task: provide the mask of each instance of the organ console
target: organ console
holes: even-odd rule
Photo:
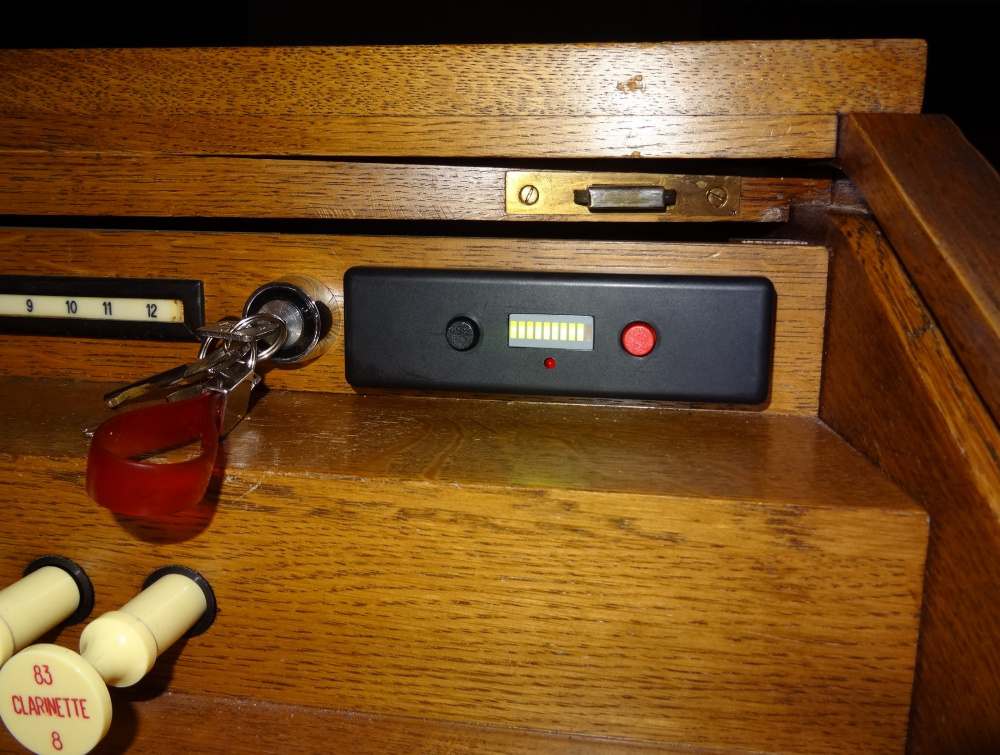
[[[0,549],[1,751],[50,753],[464,752],[989,753],[1000,743],[1000,555],[998,434],[997,175],[944,116],[920,115],[926,47],[915,39],[692,44],[221,49],[13,50],[0,52]],[[140,470],[122,505],[100,505],[88,496],[88,463],[109,419],[156,408],[122,425],[151,444],[119,446],[112,487]],[[188,502],[167,486],[200,458],[207,482]],[[195,407],[200,424],[175,433],[179,407]],[[281,323],[248,336],[249,317]],[[238,400],[223,372],[243,369]],[[239,402],[239,425],[221,420]]]

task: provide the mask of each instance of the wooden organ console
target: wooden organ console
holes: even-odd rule
[[[48,279],[201,281],[205,323],[240,314],[251,291],[288,275],[308,275],[332,292],[331,348],[308,363],[262,366],[265,388],[222,445],[203,501],[170,516],[129,516],[100,507],[85,492],[90,429],[112,416],[101,396],[114,387],[196,358],[196,340],[46,329],[79,313],[64,313],[25,333],[26,312],[0,315],[0,588],[15,583],[37,556],[70,558],[93,582],[95,608],[84,621],[51,629],[37,641],[75,649],[88,622],[129,602],[158,567],[179,564],[205,577],[219,606],[209,630],[169,646],[140,683],[111,691],[113,722],[95,752],[858,753],[987,753],[1000,744],[1000,292],[997,175],[944,116],[920,115],[926,47],[914,39],[621,45],[0,51],[0,279],[70,300],[71,289],[45,289]],[[752,404],[508,392],[352,387],[345,372],[344,273],[356,267],[575,274],[767,279],[775,294],[766,399]],[[574,192],[621,187],[660,187],[676,202],[656,212],[594,212]],[[38,716],[57,733],[62,717],[40,704]],[[4,731],[0,752],[25,751]]]

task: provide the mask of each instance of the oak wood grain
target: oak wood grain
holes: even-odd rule
[[[872,220],[861,215],[833,215],[829,240],[833,253],[828,331],[820,417],[895,479],[928,509],[933,521],[925,589],[924,612],[910,727],[910,752],[916,755],[996,752],[1000,745],[1000,566],[1000,462],[1000,433],[944,336],[900,262]]]
[[[159,156],[15,154],[0,159],[0,204],[4,214],[291,218],[417,220],[536,220],[586,222],[659,221],[685,220],[669,214],[585,214],[581,216],[508,214],[505,209],[505,168],[332,161]],[[712,220],[786,221],[791,202],[828,203],[831,184],[827,180],[772,177],[743,177],[738,213],[718,216]]]
[[[822,40],[641,45],[516,45],[440,47],[76,50],[3,51],[0,55],[0,149],[260,154],[441,156],[832,156],[837,113],[857,111],[919,112],[926,47],[920,40]]]
[[[240,313],[246,298],[256,287],[290,273],[309,273],[340,291],[344,270],[355,265],[378,265],[610,273],[765,275],[773,281],[778,297],[771,395],[765,409],[775,412],[815,414],[818,399],[827,258],[825,248],[768,244],[680,244],[488,239],[169,233],[7,229],[0,231],[0,274],[167,277],[204,279],[207,319],[211,321]],[[194,358],[191,344],[46,339],[44,349],[34,337],[6,336],[0,374],[129,382]],[[343,374],[343,344],[339,340],[324,357],[308,365],[270,370],[266,380],[271,387],[326,392],[351,392]]]
[[[167,113],[330,114],[350,116],[569,115],[748,115],[777,113],[828,114],[849,111],[917,111],[921,102],[925,42],[917,40],[796,40],[706,43],[322,47],[148,49],[9,50],[0,55],[0,71],[6,82],[0,97],[0,111],[7,113]]]
[[[271,703],[245,698],[211,697],[165,692],[150,698],[149,693],[112,690],[116,720],[106,740],[93,751],[96,755],[111,755],[129,751],[152,755],[173,755],[187,750],[205,755],[285,755],[290,752],[305,755],[327,755],[332,752],[356,755],[415,755],[433,753],[456,755],[657,755],[742,755],[747,750],[704,748],[629,740],[576,736],[514,728],[445,722],[381,715],[349,713],[313,707]],[[24,753],[15,743],[0,740],[0,753]],[[208,717],[213,725],[204,725]]]
[[[212,630],[167,655],[145,683],[151,697],[166,687],[175,693],[252,698],[257,701],[640,740],[774,752],[903,752],[928,520],[924,512],[815,419],[729,413],[270,392],[228,439],[213,493],[207,503],[164,521],[118,518],[87,500],[82,485],[86,440],[78,431],[99,409],[100,385],[7,379],[0,381],[5,429],[0,445],[0,498],[12,527],[0,533],[0,580],[11,579],[38,550],[57,551],[83,565],[99,588],[98,613],[126,599],[155,565],[182,562],[205,573],[219,596],[221,611]],[[79,629],[67,629],[57,639],[72,646]]]
[[[146,115],[124,116],[34,114],[29,116],[0,116],[0,153],[79,152],[175,153],[201,155],[326,156],[451,158],[779,158],[824,159],[835,155],[837,124],[836,115],[704,116],[504,116],[423,117],[248,115]]]
[[[263,391],[225,453],[227,467],[315,477],[387,478],[447,484],[521,486],[654,496],[665,494],[836,509],[840,507],[915,510],[911,502],[831,434],[797,418],[729,412],[489,401],[470,399],[347,395]],[[1,378],[6,400],[0,414],[7,429],[0,452],[57,458],[74,458],[85,454],[90,443],[81,432],[116,414],[100,399],[108,384]],[[780,465],[798,453],[798,465],[783,470]],[[866,480],[869,487],[851,487],[852,479]]]
[[[861,114],[845,118],[840,155],[841,163],[867,197],[869,204],[942,330],[994,418],[1000,421],[1000,206],[991,199],[1000,196],[1000,177],[946,116],[898,117]]]

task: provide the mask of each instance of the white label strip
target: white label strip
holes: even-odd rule
[[[143,322],[184,323],[183,301],[179,299],[151,299],[108,297],[81,297],[23,294],[0,294],[0,316],[55,318]]]

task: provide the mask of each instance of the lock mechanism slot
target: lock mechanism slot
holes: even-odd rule
[[[574,203],[586,207],[592,212],[664,212],[668,206],[675,205],[677,200],[677,189],[667,189],[661,186],[592,186],[587,189],[574,190]]]
[[[642,221],[679,221],[740,220],[740,199],[743,178],[736,176],[723,176],[629,173],[607,173],[580,171],[507,171],[506,176],[506,214],[511,215],[545,215],[554,220],[587,217],[592,219]]]

